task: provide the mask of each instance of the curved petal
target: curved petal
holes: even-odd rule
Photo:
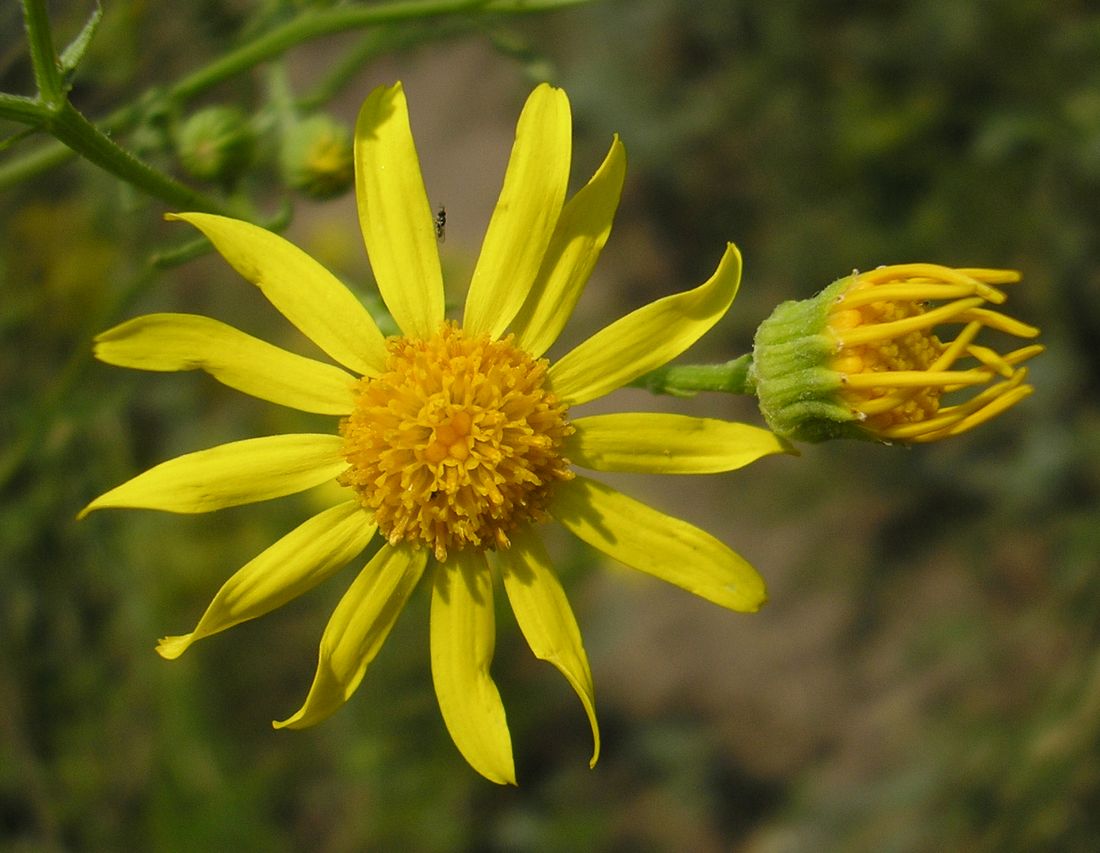
[[[353,408],[355,377],[335,366],[291,353],[214,319],[191,314],[159,313],[134,318],[98,335],[95,339],[94,353],[97,358],[112,365],[156,371],[184,371],[202,369],[227,386],[262,399],[308,412],[346,416]]]
[[[357,556],[368,545],[376,530],[376,525],[355,499],[333,507],[311,518],[280,539],[236,572],[220,589],[191,633],[163,638],[158,643],[156,651],[166,659],[176,659],[194,642],[275,610],[325,580]]]
[[[488,227],[466,300],[463,328],[473,335],[486,333],[495,338],[502,334],[524,302],[539,270],[559,217],[567,188],[571,154],[571,118],[568,98],[562,90],[541,83],[530,95],[521,114],[502,189]]]
[[[670,517],[605,485],[583,477],[577,477],[572,481],[560,483],[554,495],[551,512],[572,533],[600,551],[631,567],[648,573],[719,605],[737,611],[755,612],[766,602],[765,583],[749,563],[711,535],[681,520]]]
[[[551,561],[539,536],[528,528],[512,534],[512,548],[498,552],[506,592],[523,634],[536,657],[551,663],[564,675],[581,701],[590,723],[593,737],[593,750],[589,767],[594,767],[599,757],[600,737],[594,702],[594,690],[590,668],[576,620],[562,587],[552,568]]]
[[[619,201],[625,175],[626,161],[624,148],[616,135],[603,163],[592,178],[564,207],[530,293],[511,325],[519,347],[537,357],[543,354],[557,338],[570,316],[609,236]]]
[[[445,724],[455,744],[472,767],[488,779],[499,784],[516,784],[510,736],[500,695],[489,673],[495,642],[492,579],[483,554],[461,551],[452,555],[445,564],[436,565],[433,580],[430,639],[432,673],[436,694]]]
[[[376,375],[382,371],[386,356],[384,340],[373,319],[351,291],[331,273],[306,253],[282,237],[250,223],[211,214],[197,213],[167,214],[167,219],[186,221],[200,230],[234,269],[247,280],[258,286],[270,302],[296,327],[336,361],[361,374]]]
[[[570,421],[577,431],[565,441],[564,453],[575,465],[596,470],[672,474],[696,474],[729,471],[742,467],[764,456],[777,453],[798,453],[788,442],[765,429],[739,423],[667,413],[617,413],[585,417]]]
[[[384,545],[355,579],[334,610],[321,640],[318,666],[313,683],[302,707],[287,720],[272,722],[275,728],[304,728],[320,722],[343,705],[360,684],[369,665],[376,656],[419,580],[428,561],[428,550]]]
[[[77,516],[81,519],[94,510],[111,507],[152,509],[181,513],[201,513],[296,493],[333,479],[346,469],[348,464],[342,453],[343,442],[341,436],[320,434],[286,434],[243,440],[183,455],[159,464],[93,500]]]
[[[432,216],[410,127],[406,100],[401,83],[375,88],[361,107],[355,129],[354,154],[358,214],[368,256],[380,291],[398,326],[406,336],[424,339],[436,333],[444,320],[444,297],[442,276]]]
[[[658,300],[637,310],[606,327],[550,366],[549,375],[553,389],[565,404],[576,405],[604,395],[637,377],[670,361],[697,341],[728,309],[739,287],[741,271],[741,256],[734,244],[729,244],[714,275],[697,288]]]

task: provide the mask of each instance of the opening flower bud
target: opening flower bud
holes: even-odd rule
[[[290,126],[284,136],[280,158],[282,174],[288,186],[316,199],[331,198],[349,189],[353,181],[353,145],[351,132],[347,126],[326,114],[315,114]]]
[[[1022,364],[1044,349],[1035,343],[1002,353],[976,340],[985,330],[1009,338],[1034,339],[1040,331],[986,306],[1003,304],[1007,297],[999,286],[1019,281],[1019,273],[1010,270],[955,269],[929,264],[907,264],[882,267],[842,278],[811,299],[781,304],[756,332],[752,372],[762,413],[773,431],[784,437],[813,442],[837,438],[858,438],[901,443],[932,441],[963,433],[1001,413],[1031,393]]]

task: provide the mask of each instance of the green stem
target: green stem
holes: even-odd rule
[[[228,212],[224,203],[196,191],[148,165],[121,147],[93,125],[66,100],[59,110],[47,120],[46,127],[54,137],[88,160],[126,182],[179,209],[220,213]]]
[[[298,115],[285,64],[279,61],[268,66],[267,82],[268,104],[274,113],[277,126],[284,138],[297,123]]]
[[[455,15],[477,9],[497,15],[544,12],[583,4],[592,0],[429,0],[364,7],[344,7],[318,11],[308,10],[289,22],[186,77],[162,94],[165,99],[183,103],[234,76],[299,44],[319,36],[336,33],[374,24],[383,24],[438,15]],[[0,192],[62,163],[72,156],[71,150],[53,143],[46,143],[41,147],[0,167]],[[98,124],[105,131],[118,132],[127,128],[140,114],[131,104],[110,114]],[[40,0],[24,0],[28,4],[40,5]]]
[[[49,112],[39,99],[16,95],[0,93],[0,118],[16,121],[26,125],[35,126],[40,125]]]
[[[392,30],[380,29],[362,38],[339,59],[310,93],[297,99],[297,107],[306,113],[319,109],[333,99],[346,83],[356,75],[368,61],[378,55],[387,48],[392,48],[396,40],[392,38],[394,34]]]
[[[124,181],[171,205],[184,209],[214,212],[226,212],[226,206],[217,200],[193,190],[135,157],[94,126],[64,97],[59,104],[51,106],[44,101],[0,93],[0,117],[20,122],[31,127],[44,129],[70,149]],[[59,159],[47,148],[38,156],[50,164]],[[19,162],[25,167],[26,159]],[[9,168],[8,177],[13,176]]]
[[[47,107],[58,107],[64,101],[65,95],[58,55],[54,46],[44,0],[23,0],[23,14],[29,50],[39,98]]]
[[[301,43],[315,38],[368,26],[406,20],[465,12],[487,5],[486,0],[409,0],[374,6],[348,6],[316,11],[308,10],[285,24],[267,32],[249,43],[227,54],[175,84],[170,90],[171,97],[186,100]]]
[[[631,386],[644,388],[652,393],[684,397],[691,396],[701,391],[718,392],[755,396],[755,384],[750,375],[752,360],[751,354],[746,354],[723,364],[707,365],[667,365],[645,374],[632,382]]]

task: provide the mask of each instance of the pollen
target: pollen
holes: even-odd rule
[[[546,520],[546,506],[555,484],[573,477],[561,448],[573,429],[566,418],[566,408],[546,386],[547,360],[534,358],[514,345],[512,335],[495,341],[486,335],[470,336],[449,322],[431,339],[389,338],[386,368],[379,376],[362,378],[358,383],[355,409],[339,426],[349,467],[339,482],[355,491],[361,504],[372,513],[379,528],[393,546],[404,541],[416,547],[427,546],[441,562],[452,549],[508,549],[510,533],[525,522]]]
[[[1032,389],[1023,383],[1027,369],[1017,365],[1042,351],[1039,345],[1024,346],[1003,355],[974,341],[987,328],[1021,339],[1036,337],[1039,331],[985,306],[1003,303],[1006,295],[994,285],[1011,283],[1019,279],[1013,271],[945,268],[927,263],[880,268],[865,274],[854,273],[828,314],[828,328],[838,344],[830,365],[841,377],[841,396],[856,415],[863,429],[885,440],[930,441],[960,433],[988,420],[1030,394]],[[946,396],[977,388],[981,389],[959,402],[947,403]],[[948,333],[954,325],[960,328],[953,337]]]

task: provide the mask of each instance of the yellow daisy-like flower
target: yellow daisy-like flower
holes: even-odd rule
[[[290,353],[212,319],[180,313],[138,317],[98,336],[95,355],[110,364],[163,371],[202,369],[229,386],[272,402],[341,418],[337,434],[277,435],[227,444],[166,461],[97,498],[84,511],[121,506],[195,513],[279,497],[337,479],[349,497],[293,530],[229,578],[191,633],[161,640],[158,652],[175,659],[197,640],[269,612],[333,575],[379,535],[386,541],[349,587],[324,630],[315,680],[300,710],[274,726],[300,728],[319,722],[340,707],[358,686],[422,574],[431,586],[431,666],[439,707],[454,742],[473,768],[495,783],[515,783],[512,751],[502,703],[489,671],[494,645],[494,577],[498,575],[534,655],[555,664],[578,694],[593,727],[593,765],[600,751],[591,674],[577,624],[539,535],[539,525],[550,518],[609,556],[735,611],[756,611],[765,600],[764,584],[750,564],[709,534],[572,471],[574,466],[601,471],[699,473],[731,470],[788,447],[770,432],[746,425],[668,414],[610,414],[569,418],[571,407],[596,399],[682,353],[728,310],[740,282],[740,256],[730,244],[712,278],[697,288],[658,300],[608,326],[550,366],[542,356],[562,329],[610,232],[625,173],[625,154],[618,138],[590,182],[565,203],[571,148],[570,106],[564,92],[542,84],[530,95],[520,118],[502,190],[472,278],[461,324],[445,321],[442,279],[434,226],[409,125],[405,96],[399,84],[374,90],[360,111],[355,133],[356,186],[360,224],[378,287],[402,334],[387,340],[352,293],[318,263],[279,236],[247,223],[209,214],[179,214],[206,235],[225,259],[342,368]]]

